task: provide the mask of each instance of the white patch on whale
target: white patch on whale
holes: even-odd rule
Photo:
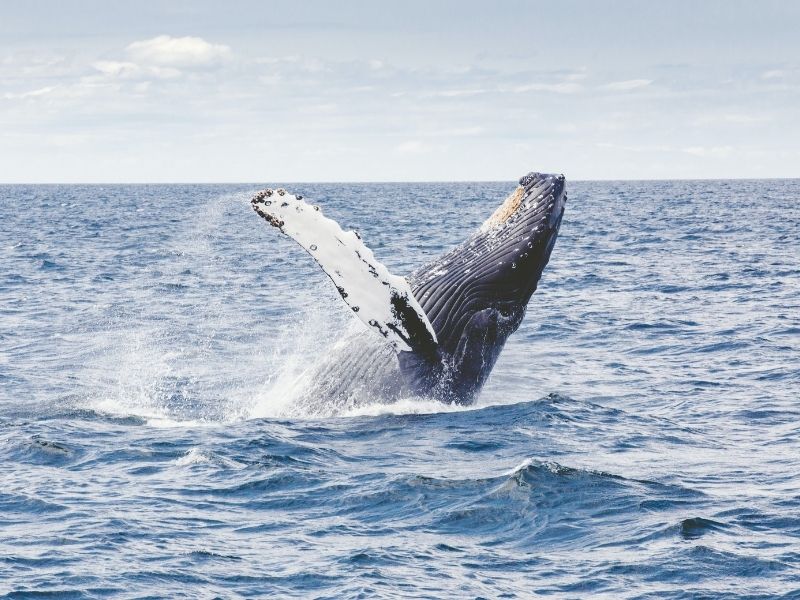
[[[372,252],[354,231],[344,231],[337,222],[324,216],[318,207],[310,205],[301,198],[280,189],[274,191],[267,189],[257,194],[250,202],[257,213],[298,243],[310,254],[334,283],[344,301],[364,324],[381,336],[398,351],[412,351],[412,338],[436,344],[436,335],[424,311],[414,297],[411,288],[404,277],[391,274],[385,266],[377,260]]]

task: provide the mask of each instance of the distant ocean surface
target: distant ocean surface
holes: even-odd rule
[[[336,418],[325,411],[287,418],[305,368],[316,363],[354,319],[311,257],[252,213],[248,200],[260,185],[0,186],[0,598],[532,598],[800,598],[800,180],[758,181],[572,182],[560,238],[520,330],[512,336],[475,407],[463,409],[412,397],[390,406],[381,401]],[[515,182],[416,184],[286,184],[361,236],[393,273],[406,273],[464,239],[511,190]]]

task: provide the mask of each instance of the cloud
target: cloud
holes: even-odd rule
[[[109,61],[104,61],[92,62],[92,67],[98,71],[106,75],[118,77],[125,77],[140,72],[140,67],[136,64],[131,62]]]
[[[147,65],[143,66],[133,62],[125,61],[112,61],[104,60],[92,63],[92,67],[104,75],[122,79],[133,79],[150,77],[154,77],[160,79],[168,79],[180,76],[180,71],[176,68]]]
[[[150,39],[133,42],[125,48],[126,60],[98,60],[90,64],[93,68],[107,78],[129,80],[154,79],[171,79],[181,76],[182,69],[205,68],[217,65],[231,57],[231,50],[227,45],[212,44],[199,37],[173,37],[162,35]]]
[[[683,148],[682,151],[695,156],[717,158],[727,158],[733,153],[734,149],[732,146],[693,146],[691,147]]]
[[[51,93],[56,89],[55,86],[47,86],[45,87],[26,92],[16,93],[7,93],[3,94],[3,98],[8,100],[17,99],[22,99],[42,96],[47,95]]]
[[[126,53],[133,62],[143,64],[177,68],[192,68],[213,66],[231,57],[231,50],[228,46],[221,44],[212,44],[199,37],[173,37],[166,35],[161,35],[154,38],[133,42],[126,47]]]
[[[649,79],[633,79],[629,80],[611,82],[600,86],[600,89],[611,91],[628,91],[648,86],[653,82]]]
[[[485,128],[480,126],[473,126],[471,127],[462,127],[439,131],[432,130],[429,135],[436,136],[443,136],[447,137],[454,136],[473,136],[485,134]]]
[[[776,69],[772,69],[774,70],[769,70],[763,73],[761,77],[764,79],[781,79],[786,76],[786,72],[782,70]]]
[[[453,97],[472,96],[485,93],[489,90],[481,89],[455,89],[453,90],[446,90],[435,92],[430,95],[441,97]]]
[[[758,115],[742,113],[725,113],[721,114],[710,114],[699,117],[693,122],[697,125],[720,124],[751,125],[769,122],[772,118],[767,115]]]
[[[0,80],[21,79],[29,80],[41,77],[55,77],[69,75],[73,70],[73,64],[63,56],[48,53],[43,55],[33,54],[29,51],[19,52],[5,56],[0,61]]]
[[[585,67],[580,70],[573,72],[569,72],[563,75],[562,76],[564,80],[569,81],[578,81],[586,79],[588,75]]]
[[[566,122],[564,123],[560,123],[555,125],[553,129],[558,133],[565,134],[569,134],[578,132],[579,130],[578,126],[574,123],[570,122]]]
[[[429,153],[434,150],[433,146],[417,140],[411,140],[406,142],[402,143],[395,147],[395,151],[400,154],[409,155],[416,155]]]
[[[565,82],[551,83],[537,83],[524,85],[513,88],[514,93],[523,93],[531,91],[542,91],[563,94],[572,94],[580,92],[583,88],[580,84],[569,81],[563,81]]]
[[[8,92],[0,95],[0,99],[7,100],[22,100],[39,101],[36,110],[41,110],[41,102],[45,102],[50,109],[57,111],[66,103],[79,99],[84,99],[91,94],[94,88],[101,87],[100,84],[93,82],[66,82],[22,92]]]
[[[608,142],[598,142],[594,144],[597,148],[602,148],[637,153],[669,152],[673,152],[676,150],[672,146],[661,144],[620,144]]]

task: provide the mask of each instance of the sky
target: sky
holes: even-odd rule
[[[660,2],[467,0],[387,1],[75,1],[3,0],[0,4],[0,182],[266,182],[511,180],[531,170],[564,173],[569,180],[800,177],[800,1],[677,0]]]

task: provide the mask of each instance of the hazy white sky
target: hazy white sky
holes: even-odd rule
[[[0,4],[0,182],[74,182],[488,180],[513,179],[531,169],[562,172],[570,179],[767,177],[800,177],[800,2],[738,1],[424,1],[155,2],[3,0]]]

